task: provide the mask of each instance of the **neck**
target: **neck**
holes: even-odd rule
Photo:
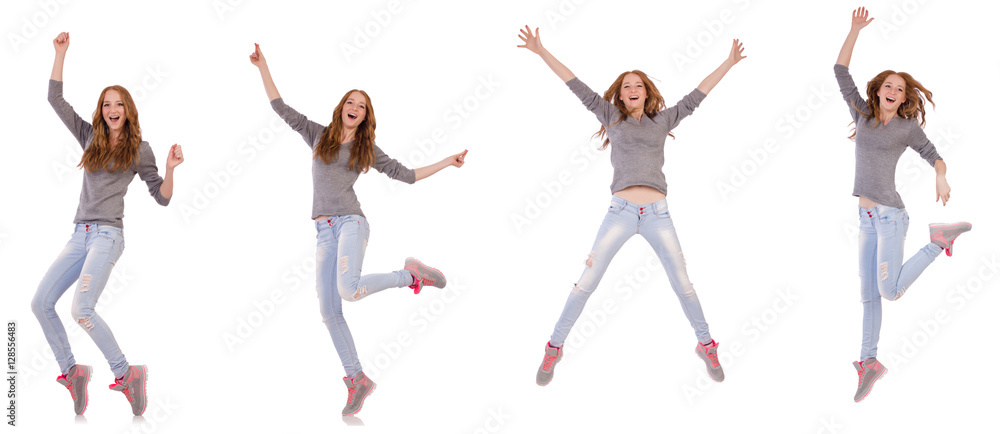
[[[883,110],[885,109],[881,110],[881,120],[883,124],[888,124],[896,115],[896,111],[892,110]]]
[[[109,144],[112,148],[113,147],[117,145],[121,136],[120,131],[116,130],[110,130],[109,139]]]
[[[641,117],[644,111],[640,108],[636,108],[629,113],[629,115],[633,117],[637,120],[641,120]]]
[[[356,127],[351,128],[345,128],[342,132],[340,139],[342,144],[351,141],[355,139]]]

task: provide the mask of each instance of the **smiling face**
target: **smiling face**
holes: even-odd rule
[[[624,104],[628,113],[632,113],[637,110],[642,111],[644,107],[647,97],[647,93],[646,86],[639,75],[634,73],[629,73],[625,75],[619,90],[619,98]]]
[[[125,104],[119,92],[113,89],[109,89],[105,93],[102,105],[102,117],[114,136],[120,133],[127,120],[127,112]]]
[[[369,103],[366,97],[359,91],[353,91],[343,103],[341,116],[344,128],[354,129],[366,119]]]
[[[889,74],[880,86],[877,94],[879,98],[880,108],[886,112],[895,113],[901,104],[906,103],[906,83],[903,78],[896,74]]]

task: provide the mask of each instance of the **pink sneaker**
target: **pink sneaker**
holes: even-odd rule
[[[696,353],[706,364],[707,372],[714,381],[719,382],[724,381],[725,377],[723,370],[719,362],[717,351],[718,351],[718,343],[714,340],[708,345],[704,345],[699,342],[696,348]]]
[[[547,343],[545,347],[545,354],[542,363],[539,368],[536,375],[536,383],[540,386],[544,386],[550,383],[554,374],[554,367],[561,359],[563,355],[562,346],[558,347],[551,346],[551,343]]]
[[[873,357],[863,362],[852,362],[859,376],[858,387],[854,399],[855,402],[859,402],[865,398],[869,394],[874,383],[884,375],[888,369]]]
[[[935,223],[929,225],[931,242],[943,248],[947,256],[952,256],[953,243],[959,234],[972,230],[972,224],[965,222],[961,222],[951,224]]]
[[[342,416],[350,416],[358,413],[361,409],[365,399],[375,389],[376,384],[362,372],[357,374],[354,378],[342,377],[348,389],[348,397],[347,402],[342,412]]]
[[[423,286],[427,285],[442,288],[446,285],[446,279],[442,272],[432,267],[427,266],[418,260],[412,257],[405,260],[404,270],[410,272],[414,279],[414,283],[408,287],[414,290],[414,294],[419,294]]]
[[[90,378],[92,370],[90,366],[77,364],[70,368],[67,374],[59,376],[56,381],[67,388],[70,392],[74,403],[74,410],[77,415],[82,415],[86,409],[88,402],[88,392],[87,388]]]
[[[147,397],[146,394],[147,369],[145,365],[130,365],[128,371],[123,379],[116,379],[114,384],[109,385],[109,389],[123,392],[130,403],[134,415],[139,416],[143,414],[146,408]]]

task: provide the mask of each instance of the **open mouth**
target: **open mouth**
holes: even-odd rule
[[[348,118],[354,120],[352,119],[357,119],[357,115],[355,114],[348,113]]]
[[[895,102],[896,100],[890,97],[886,97],[886,101],[890,104],[896,103]]]
[[[113,123],[117,123],[120,119],[120,116],[118,115],[111,115],[113,116],[109,116],[109,120]]]
[[[639,97],[637,96],[631,96],[630,95],[629,100],[634,101],[638,101],[639,99]]]

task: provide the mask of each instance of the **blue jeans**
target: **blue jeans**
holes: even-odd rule
[[[353,377],[362,370],[353,339],[342,312],[342,300],[355,301],[388,288],[405,287],[413,284],[413,277],[408,271],[400,270],[389,273],[361,275],[361,270],[370,230],[366,219],[359,215],[331,216],[324,220],[315,222],[317,231],[316,282],[322,320],[326,325],[348,377]]]
[[[71,314],[93,340],[106,358],[116,378],[124,376],[128,370],[128,364],[109,327],[94,310],[98,300],[107,283],[114,265],[124,250],[124,239],[122,230],[114,226],[78,223],[69,242],[44,276],[31,303],[32,311],[40,323],[44,334],[56,358],[62,373],[66,374],[72,366],[76,364],[65,329],[55,310],[55,304],[71,285],[79,279],[73,298]]]
[[[599,230],[582,276],[572,290],[562,313],[550,338],[551,346],[562,346],[572,327],[580,315],[589,297],[597,286],[614,256],[628,239],[637,234],[642,235],[653,248],[666,272],[671,285],[681,303],[684,312],[694,330],[699,343],[710,344],[712,340],[698,297],[688,277],[682,251],[667,206],[666,199],[646,205],[638,205],[613,195],[607,214]]]
[[[896,300],[902,296],[923,271],[944,249],[930,242],[903,264],[903,253],[904,241],[910,218],[906,210],[878,204],[875,208],[859,208],[860,229],[859,234],[859,272],[861,283],[861,297],[864,309],[861,360],[863,361],[876,356],[882,316],[881,299]]]

